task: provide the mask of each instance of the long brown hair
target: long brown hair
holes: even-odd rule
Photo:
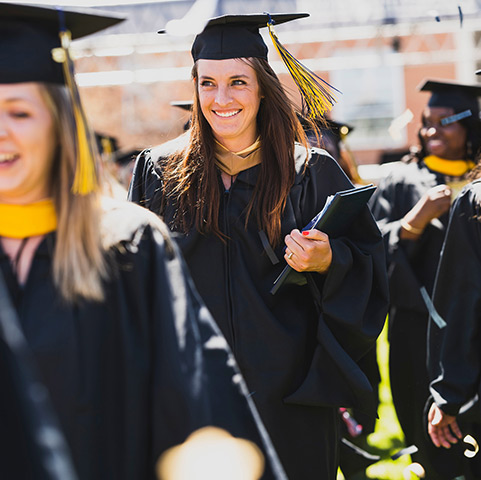
[[[262,98],[257,116],[257,127],[261,143],[262,160],[256,185],[246,211],[246,225],[252,213],[259,228],[265,231],[272,245],[279,244],[281,232],[281,216],[284,210],[289,192],[295,177],[294,145],[296,140],[307,146],[305,135],[294,109],[279,80],[266,60],[255,58],[240,58],[255,70],[260,92]],[[220,195],[217,171],[215,165],[215,142],[212,130],[201,111],[198,93],[197,64],[191,69],[195,87],[189,145],[184,149],[165,159],[162,168],[164,176],[164,206],[166,198],[175,205],[176,211],[171,227],[186,232],[194,226],[201,233],[211,233],[223,239],[218,222]]]
[[[83,299],[99,301],[103,299],[102,280],[107,277],[106,264],[102,245],[100,223],[101,214],[100,191],[83,196],[73,194],[71,190],[75,173],[76,161],[75,128],[71,106],[66,87],[60,85],[40,84],[41,93],[53,117],[58,141],[57,155],[53,163],[51,175],[51,190],[57,213],[57,225],[56,242],[53,259],[53,272],[54,282],[64,298],[71,302]]]

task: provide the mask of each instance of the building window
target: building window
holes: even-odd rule
[[[405,127],[393,136],[388,130],[393,120],[405,111],[405,100],[403,70],[402,65],[397,65],[395,61],[395,54],[391,48],[337,50],[334,56],[339,59],[344,57],[346,68],[339,68],[330,72],[331,83],[343,93],[338,96],[338,103],[333,107],[332,116],[335,120],[345,122],[353,126],[354,130],[349,136],[349,144],[351,148],[358,150],[366,150],[390,148],[394,148],[405,145],[407,136]]]

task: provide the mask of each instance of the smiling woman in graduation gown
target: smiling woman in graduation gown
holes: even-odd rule
[[[55,243],[55,233],[48,235],[36,250],[26,285],[19,287],[7,257],[0,249],[0,266],[43,381],[47,387],[81,479],[117,479],[153,478],[153,467],[159,455],[168,448],[184,441],[188,434],[206,425],[217,425],[237,436],[254,440],[261,449],[265,449],[243,395],[241,379],[234,383],[236,371],[223,337],[218,334],[207,310],[197,297],[176,247],[140,209],[113,208],[104,217],[103,227],[113,242],[108,250],[115,277],[105,284],[105,302],[84,302],[80,305],[69,305],[61,301],[51,277],[52,253]],[[266,478],[272,478],[269,465]]]
[[[420,451],[411,457],[424,466],[427,478],[436,479],[443,472],[442,461],[449,455],[435,449],[427,437],[424,419],[424,406],[429,395],[426,362],[426,349],[428,312],[421,292],[431,295],[445,233],[451,201],[460,185],[467,184],[467,175],[474,165],[474,157],[480,145],[480,128],[478,100],[481,91],[480,87],[428,80],[420,87],[422,91],[432,92],[423,114],[419,137],[421,143],[419,152],[407,162],[399,162],[393,166],[389,175],[381,181],[372,199],[372,211],[384,236],[387,251],[390,288],[389,334],[390,350],[389,362],[392,396],[398,418],[408,445],[415,444]]]
[[[199,161],[213,175],[211,187],[217,198],[214,215],[218,220],[218,234],[202,231],[193,224],[185,230],[177,221],[181,215],[178,199],[167,194],[166,167],[183,164],[182,153],[192,148],[191,131],[164,145],[144,151],[138,159],[129,193],[131,199],[159,214],[174,231],[198,290],[229,343],[290,480],[336,479],[339,406],[356,406],[372,414],[375,410],[371,385],[357,363],[373,345],[382,327],[387,307],[387,284],[381,235],[367,207],[348,229],[344,237],[329,240],[332,257],[328,271],[298,274],[296,283],[286,282],[274,296],[269,291],[287,261],[299,270],[309,270],[296,264],[304,248],[313,247],[320,261],[323,257],[313,245],[325,234],[311,230],[306,237],[299,232],[322,208],[328,195],[353,187],[336,162],[324,151],[294,143],[293,129],[303,130],[290,106],[274,130],[265,109],[275,102],[282,109],[289,104],[280,84],[265,60],[267,49],[258,31],[259,25],[266,25],[267,15],[259,15],[250,22],[244,17],[225,17],[213,22],[197,37],[193,50],[200,79],[196,84],[202,98],[202,114],[198,96],[194,102],[192,128],[194,133],[200,124],[206,127],[206,116],[215,134],[213,158],[203,156],[187,160],[186,166]],[[282,211],[274,214],[264,226],[251,215],[247,218],[248,207],[260,184],[275,190],[272,133],[282,136],[284,127],[292,140],[283,168],[292,175]],[[256,77],[264,81],[267,70],[273,83],[256,94]],[[275,215],[279,220],[279,231],[275,238],[269,238],[270,222],[275,223]],[[208,106],[215,89],[227,92]],[[210,47],[219,54],[212,62]],[[243,45],[243,52],[233,51],[238,44]],[[235,118],[249,116],[250,123]],[[267,134],[258,118],[264,118]],[[244,136],[246,123],[251,135]],[[219,33],[225,42],[216,42]],[[275,15],[277,24],[284,17]],[[234,170],[225,167],[229,160]]]
[[[172,242],[167,229],[157,216],[132,203],[116,201],[103,195],[94,152],[91,147],[71,71],[52,61],[52,48],[59,48],[59,18],[65,22],[75,38],[119,22],[97,11],[58,10],[54,8],[0,3],[0,246],[0,269],[42,382],[46,388],[65,436],[79,480],[134,480],[155,478],[155,465],[160,455],[202,426],[213,425],[255,442],[266,458],[265,478],[285,478],[271,445],[226,343],[194,288],[177,246]],[[69,49],[65,45],[59,60],[68,63]]]

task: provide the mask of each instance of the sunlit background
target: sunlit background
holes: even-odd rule
[[[171,28],[169,36],[155,33],[174,19],[193,17],[197,20],[226,13],[241,13],[306,11],[311,17],[279,26],[276,30],[282,43],[307,66],[342,91],[331,117],[355,127],[347,140],[358,164],[374,164],[395,159],[414,143],[421,111],[426,102],[426,94],[418,92],[416,88],[425,78],[449,79],[467,83],[476,83],[474,72],[481,64],[480,0],[455,1],[449,0],[287,0],[268,1],[256,0],[181,0],[136,2],[124,0],[63,0],[62,5],[92,6],[127,16],[127,21],[106,31],[75,43],[77,77],[86,108],[96,130],[117,137],[122,148],[149,146],[163,142],[181,133],[188,113],[170,106],[170,101],[191,99],[192,93],[190,48],[193,36],[185,33],[181,27]],[[298,97],[295,88],[272,47],[269,59],[297,103]],[[48,0],[40,3],[59,3]]]
[[[450,80],[468,84],[476,84],[475,70],[481,68],[481,0],[334,0],[156,0],[133,1],[125,0],[62,0],[61,5],[92,6],[124,15],[128,21],[100,33],[74,43],[77,77],[86,111],[96,131],[116,138],[121,149],[140,149],[164,142],[182,133],[189,112],[169,105],[173,101],[191,100],[192,96],[190,48],[193,40],[192,27],[184,29],[183,25],[198,26],[208,18],[226,13],[291,12],[309,12],[311,17],[279,26],[276,30],[280,40],[294,56],[342,92],[330,116],[353,127],[347,142],[360,169],[369,172],[369,167],[399,159],[417,141],[416,137],[422,110],[427,101],[426,93],[419,93],[417,88],[426,78]],[[380,418],[374,434],[370,436],[371,448],[387,457],[404,445],[391,403],[387,370],[387,340],[384,332],[378,347],[382,373]],[[391,480],[411,478],[402,473],[410,461],[404,457],[395,462],[387,460],[368,469],[370,478]],[[295,102],[299,102],[298,92],[272,47],[268,58]],[[156,31],[169,26],[169,34],[159,35]],[[34,3],[55,4],[60,2],[43,0]],[[177,24],[170,22],[177,19],[185,20]],[[267,46],[271,46],[270,39],[266,37]]]

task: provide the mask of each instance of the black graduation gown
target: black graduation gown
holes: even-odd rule
[[[456,200],[452,208],[444,245],[434,288],[433,301],[436,312],[446,324],[442,329],[431,317],[429,327],[429,347],[428,364],[431,382],[430,391],[436,403],[442,410],[451,415],[457,415],[462,406],[468,404],[476,394],[481,395],[481,249],[481,181],[477,180],[466,187]],[[481,439],[481,414],[479,400],[468,414],[461,415],[459,420],[463,434],[472,434],[479,443]],[[481,478],[481,460],[475,457],[472,461],[465,461],[476,473],[475,478]]]
[[[429,395],[426,362],[426,354],[428,313],[420,290],[422,286],[431,295],[448,218],[447,214],[429,224],[419,239],[415,241],[400,239],[401,219],[420,199],[424,193],[434,186],[448,182],[450,178],[430,170],[423,161],[407,163],[398,162],[393,166],[389,175],[381,181],[371,200],[372,211],[384,236],[388,261],[388,269],[390,292],[389,328],[390,355],[389,360],[390,378],[393,401],[400,424],[404,433],[407,445],[415,444],[419,449],[419,453],[413,455],[413,460],[420,462],[427,470],[429,478],[436,478],[435,473],[431,471],[431,461],[438,463],[436,459],[438,452],[427,437],[424,419],[424,410],[426,401]]]
[[[457,415],[461,406],[481,392],[481,317],[481,224],[479,216],[481,215],[481,180],[477,180],[465,188],[456,200],[453,206],[436,280],[433,301],[436,311],[447,324],[441,329],[431,318],[429,331],[430,349],[429,366],[432,383],[430,387],[437,404],[448,414]]]
[[[102,232],[109,247],[107,259],[112,271],[110,280],[105,282],[105,301],[67,304],[53,285],[51,268],[55,234],[49,234],[37,248],[25,287],[19,288],[5,253],[0,253],[0,266],[4,274],[27,341],[33,352],[43,382],[47,388],[72,454],[75,467],[81,480],[135,480],[155,478],[154,467],[159,455],[171,446],[183,442],[190,433],[203,426],[214,425],[227,429],[232,435],[254,440],[262,450],[266,451],[244,396],[240,391],[244,386],[227,345],[195,290],[176,246],[172,242],[158,218],[138,206],[125,202],[107,209],[102,220]],[[268,456],[266,478],[274,478]]]
[[[0,398],[0,478],[20,480],[77,480],[63,435],[56,422],[45,388],[38,379],[32,357],[22,333],[13,307],[10,301],[3,278],[0,273],[0,383],[2,387]]]
[[[321,313],[316,308],[311,291],[306,285],[285,285],[274,296],[269,293],[274,281],[284,267],[283,242],[273,251],[253,220],[245,228],[245,210],[256,183],[259,165],[239,173],[229,191],[225,191],[219,174],[218,183],[222,193],[219,214],[220,230],[230,239],[225,243],[211,235],[202,235],[193,230],[177,237],[197,288],[230,344],[250,390],[290,479],[334,479],[337,465],[338,419],[336,406],[357,406],[373,413],[375,403],[370,383],[356,363],[373,345],[383,325],[387,307],[387,282],[385,270],[385,257],[381,235],[367,207],[351,227],[345,237],[331,240],[333,262],[327,275],[308,274],[311,287],[321,295]],[[353,186],[334,160],[325,151],[296,146],[296,177],[282,219],[282,238],[294,229],[304,227],[324,204],[327,196]],[[181,138],[144,152],[137,161],[129,193],[129,198],[159,213],[162,193],[162,173],[158,168],[158,159],[170,154],[186,140]],[[167,224],[171,223],[176,207],[167,204],[164,216]],[[309,167],[303,174],[306,154],[310,157]]]

